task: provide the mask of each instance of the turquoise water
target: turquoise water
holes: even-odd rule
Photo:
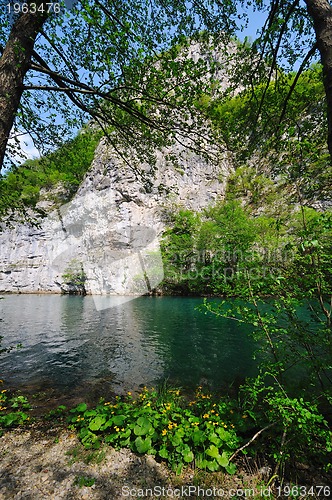
[[[137,388],[142,385],[154,385],[166,378],[173,383],[189,389],[203,383],[214,389],[223,388],[242,382],[244,378],[255,373],[255,362],[252,358],[255,347],[246,327],[235,322],[200,312],[196,307],[203,303],[201,298],[159,297],[141,297],[119,306],[97,311],[92,297],[61,296],[55,295],[7,295],[0,303],[1,332],[4,347],[21,343],[23,347],[1,356],[0,376],[9,384],[16,386],[31,386],[35,388],[54,387],[65,393],[76,388],[91,387],[91,383],[98,383],[103,387],[110,387],[119,393]]]

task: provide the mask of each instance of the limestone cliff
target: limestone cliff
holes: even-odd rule
[[[59,209],[53,211],[41,222],[40,229],[27,224],[4,230],[0,235],[0,292],[49,292],[58,293],[70,286],[62,276],[74,271],[70,269],[78,263],[83,267],[84,285],[87,293],[98,294],[143,294],[158,286],[162,278],[162,268],[158,240],[167,222],[167,214],[175,205],[197,210],[210,204],[223,195],[228,174],[232,171],[231,162],[226,153],[219,153],[219,160],[213,163],[205,161],[202,157],[178,147],[170,151],[158,152],[155,168],[143,164],[141,174],[118,158],[103,139],[98,147],[91,167],[73,200]],[[179,159],[177,166],[167,160],[170,153]]]

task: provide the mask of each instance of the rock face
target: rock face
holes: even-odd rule
[[[40,228],[20,224],[12,230],[5,229],[0,235],[0,292],[47,292],[60,293],[62,289],[68,289],[78,283],[83,283],[87,293],[101,295],[127,295],[148,293],[158,286],[163,276],[159,239],[167,223],[167,214],[176,207],[198,210],[209,205],[224,194],[226,180],[232,169],[230,159],[224,154],[220,154],[218,162],[213,164],[194,154],[179,148],[171,153],[181,159],[181,168],[167,161],[169,150],[158,154],[156,166],[142,165],[140,174],[114,155],[103,139],[98,147],[90,170],[72,201],[51,213],[42,222]]]

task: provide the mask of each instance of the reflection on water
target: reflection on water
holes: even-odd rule
[[[33,385],[37,387],[50,386],[65,392],[77,387],[89,386],[93,380],[110,386],[118,392],[132,390],[143,384],[152,385],[165,378],[184,387],[193,387],[202,382],[208,383],[212,388],[228,385],[253,373],[255,369],[252,359],[253,343],[245,328],[231,321],[204,314],[195,309],[203,301],[198,298],[152,297],[141,297],[116,307],[99,311],[95,309],[92,297],[45,295],[7,295],[0,303],[1,333],[4,337],[3,345],[7,346],[22,343],[23,348],[1,356],[1,376],[11,385]]]

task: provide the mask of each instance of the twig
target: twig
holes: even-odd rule
[[[244,445],[236,450],[233,454],[229,459],[229,461],[233,460],[238,454],[246,448],[262,433],[273,426],[278,422],[274,422],[261,429]]]

